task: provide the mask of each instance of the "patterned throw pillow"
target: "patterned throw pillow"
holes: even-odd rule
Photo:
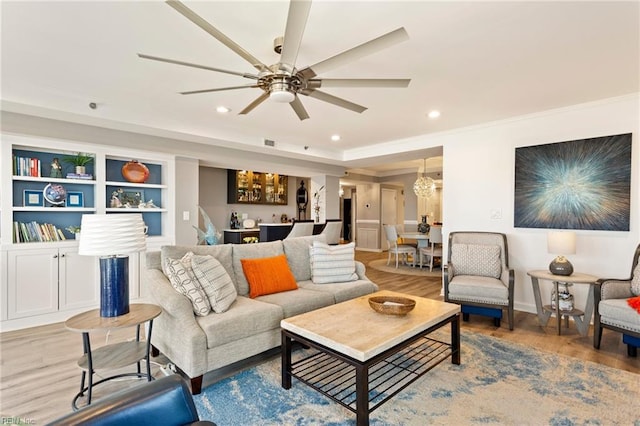
[[[451,262],[454,266],[456,275],[470,275],[500,278],[501,274],[500,246],[494,245],[455,244],[453,244],[451,251]]]
[[[639,296],[640,296],[640,262],[639,262],[634,269],[631,284],[631,290],[634,295]]]
[[[359,278],[355,271],[355,243],[344,244],[340,245],[328,245],[318,241],[314,241],[313,245],[310,249],[310,253],[312,276],[312,281],[316,284],[333,283],[354,281]]]
[[[193,255],[191,259],[191,265],[195,276],[198,280],[208,298],[210,305],[214,312],[219,313],[225,312],[237,298],[237,291],[228,273],[219,261],[213,257],[208,255],[205,256]]]
[[[184,295],[191,301],[194,313],[199,316],[205,316],[210,313],[211,307],[204,291],[195,277],[190,267],[190,258],[189,253],[182,258],[184,259],[176,259],[166,258],[164,268],[173,287],[180,293]],[[189,262],[186,266],[183,261],[187,262],[186,257]]]

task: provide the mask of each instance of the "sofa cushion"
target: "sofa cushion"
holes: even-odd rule
[[[336,283],[316,284],[311,280],[301,281],[297,282],[300,289],[301,288],[332,294],[335,303],[339,303],[375,292],[379,290],[378,286],[369,280],[363,279],[359,279],[351,282]]]
[[[284,318],[287,318],[327,306],[334,304],[334,298],[331,294],[323,292],[318,292],[307,289],[298,288],[297,290],[287,291],[261,296],[256,299],[263,302],[271,303],[280,307],[283,312]]]
[[[204,291],[214,312],[219,313],[225,312],[237,297],[237,291],[228,273],[217,259],[209,255],[205,256],[193,255],[191,259],[191,265],[195,276],[198,280]]]
[[[271,242],[267,242],[254,244],[236,244],[230,245],[233,249],[232,259],[236,285],[239,295],[245,296],[249,295],[249,284],[245,276],[241,261],[241,259],[272,257],[284,254],[282,241],[275,241]]]
[[[311,279],[311,269],[309,248],[312,246],[314,241],[326,242],[326,238],[325,235],[318,234],[318,235],[299,237],[290,238],[282,240],[284,252],[287,257],[287,261],[296,281],[302,281]]]
[[[181,259],[166,258],[165,263],[165,270],[171,284],[178,292],[186,296],[192,303],[193,312],[199,316],[204,316],[210,313],[211,308],[207,297],[191,269],[190,262],[191,255],[187,254]]]
[[[317,284],[355,281],[358,277],[355,271],[355,243],[331,246],[317,241],[314,241],[310,250],[312,277],[312,281]]]
[[[263,295],[276,293],[284,291],[294,290],[298,288],[294,277],[289,268],[286,257],[283,253],[282,255],[267,258],[247,259],[241,259],[241,262],[245,276],[249,284],[250,291],[249,296],[252,298]]]
[[[239,295],[229,309],[223,313],[201,317],[196,317],[197,322],[204,332],[207,340],[206,344],[209,349],[275,329],[279,329],[283,315],[282,310],[279,306],[262,302]]]
[[[508,305],[508,289],[501,280],[492,277],[463,275],[455,275],[449,284],[449,298],[458,301],[464,301],[484,303],[491,303],[503,305]]]
[[[458,243],[452,246],[451,253],[451,262],[454,266],[456,275],[470,275],[500,278],[501,274],[500,246],[494,245],[462,244]]]
[[[233,248],[231,244],[223,244],[219,245],[175,246],[161,246],[161,261],[164,269],[165,259],[168,258],[180,258],[190,251],[197,255],[210,255],[218,260],[225,269],[234,283],[234,284],[238,290],[238,285],[236,281],[232,260]]]

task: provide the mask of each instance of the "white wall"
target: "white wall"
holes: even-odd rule
[[[185,190],[179,190],[175,191],[175,243],[178,245],[192,245],[197,243],[197,232],[192,228],[192,224],[197,224],[198,218],[198,193],[195,189],[199,188],[198,159],[176,157],[175,169],[176,183],[175,188],[185,188]],[[189,219],[184,220],[184,213],[188,211]]]
[[[509,249],[510,266],[515,269],[516,286],[515,293],[515,309],[536,312],[530,279],[526,274],[527,270],[546,269],[553,256],[547,253],[545,229],[514,228],[513,224],[515,147],[520,147],[632,132],[632,170],[630,232],[577,231],[577,253],[569,257],[576,271],[603,277],[629,277],[633,252],[640,241],[639,182],[640,157],[639,152],[640,118],[639,97],[634,95],[547,112],[466,130],[432,137],[427,143],[444,145],[443,218],[445,235],[452,231],[476,230],[502,232],[507,234]],[[587,286],[575,285],[573,289],[578,307],[584,306],[587,294]],[[502,219],[490,219],[491,209],[501,209]],[[544,283],[543,297],[546,301],[550,292],[550,283]]]

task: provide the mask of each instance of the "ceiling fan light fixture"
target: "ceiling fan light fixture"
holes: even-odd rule
[[[269,94],[269,98],[275,102],[282,103],[291,103],[295,98],[295,93],[291,91],[288,82],[284,81],[275,81],[271,83],[270,88]]]
[[[275,91],[272,90],[269,95],[270,99],[274,101],[274,102],[283,103],[291,103],[295,98],[295,94],[291,92],[285,90],[281,90]]]

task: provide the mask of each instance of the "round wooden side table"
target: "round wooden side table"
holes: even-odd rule
[[[74,316],[65,321],[65,326],[68,330],[82,333],[84,355],[78,359],[78,365],[82,370],[80,392],[73,398],[72,405],[74,411],[78,409],[77,404],[78,399],[87,393],[87,405],[91,404],[93,387],[99,384],[114,379],[129,376],[145,378],[149,381],[153,380],[150,368],[150,351],[153,320],[161,314],[162,310],[159,306],[151,304],[131,304],[129,313],[115,317],[100,317],[100,308],[89,311]],[[130,327],[136,327],[136,340],[110,344],[92,350],[89,335],[93,332]],[[97,370],[121,368],[136,363],[138,372],[118,374],[104,378],[94,383],[93,376]],[[145,322],[149,323],[145,342],[140,340],[140,328]],[[146,372],[142,372],[140,362],[146,360]],[[88,384],[84,385],[88,374]]]

